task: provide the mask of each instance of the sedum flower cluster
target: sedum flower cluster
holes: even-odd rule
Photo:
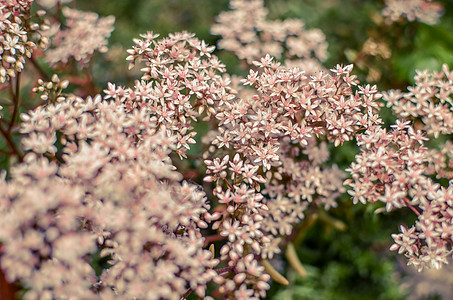
[[[408,91],[392,90],[383,93],[383,97],[396,116],[404,120],[396,122],[390,133],[380,127],[368,132],[357,140],[362,150],[349,170],[353,177],[346,182],[353,188],[350,192],[355,203],[359,201],[363,203],[380,201],[385,203],[385,210],[390,211],[396,208],[408,207],[416,214],[418,219],[412,227],[401,226],[401,233],[392,235],[396,243],[390,249],[402,253],[409,259],[408,263],[417,267],[419,271],[425,268],[439,268],[448,262],[453,242],[452,233],[452,182],[450,181],[447,187],[441,185],[432,178],[452,180],[452,145],[450,140],[431,149],[425,146],[425,142],[431,137],[437,138],[442,135],[450,135],[452,131],[451,95],[453,74],[445,64],[440,72],[416,71],[415,86],[408,87]],[[412,120],[414,127],[410,125]]]
[[[143,74],[140,81],[136,81],[134,89],[119,87],[111,83],[105,92],[108,97],[124,103],[128,111],[135,113],[145,106],[154,114],[158,116],[157,121],[158,125],[163,125],[175,135],[177,140],[177,152],[180,157],[186,157],[186,152],[195,141],[193,137],[197,134],[193,130],[191,122],[204,117],[209,118],[214,111],[213,107],[216,102],[222,101],[231,97],[228,78],[221,77],[226,72],[225,67],[216,56],[211,54],[214,48],[194,37],[194,35],[186,32],[178,33],[171,35],[167,38],[156,40],[158,35],[150,32],[142,35],[142,39],[134,39],[134,48],[127,50],[130,55],[126,58],[130,63],[128,68],[133,68],[138,61],[146,65],[141,70]]]
[[[32,0],[1,0],[0,3],[0,63],[0,83],[3,83],[12,78],[16,77],[16,73],[23,70],[26,58],[30,58],[33,51],[37,46],[44,47],[48,44],[47,38],[38,33],[41,31],[47,30],[48,26],[44,24],[41,18],[45,13],[44,11],[37,11],[38,23],[32,20],[31,9]]]
[[[128,113],[122,102],[104,100],[99,96],[92,98],[83,99],[76,97],[61,99],[23,115],[22,132],[28,136],[23,140],[24,148],[30,150],[24,162],[11,170],[11,180],[2,179],[2,213],[0,238],[5,245],[2,256],[2,266],[10,280],[21,279],[30,290],[25,296],[30,299],[45,298],[66,298],[91,299],[97,297],[102,299],[123,298],[157,299],[161,298],[174,299],[185,293],[188,286],[202,296],[207,283],[218,275],[211,268],[217,264],[210,251],[204,249],[200,229],[207,226],[205,220],[212,219],[205,193],[196,185],[181,181],[181,174],[177,173],[168,155],[175,147],[175,137],[167,135],[165,128],[157,127],[156,120],[144,106],[136,114]],[[93,254],[106,258],[110,266],[97,275],[90,265]],[[63,147],[56,148],[57,137]]]
[[[416,20],[428,24],[434,24],[438,23],[441,16],[443,12],[443,7],[440,3],[434,2],[430,0],[386,0],[386,7],[382,11],[382,15],[386,18],[386,22],[390,23],[398,21],[402,16],[409,21],[412,22]]]
[[[36,3],[41,6],[47,9],[50,9],[58,5],[67,4],[73,1],[71,0],[36,0],[35,4]]]
[[[266,19],[268,11],[264,6],[263,0],[231,0],[230,5],[231,11],[223,12],[217,17],[217,23],[210,28],[213,34],[222,36],[217,47],[233,52],[240,59],[246,61],[249,66],[253,61],[258,60],[268,54],[279,59],[284,58],[288,58],[288,65],[293,66],[301,66],[310,73],[322,68],[320,61],[327,59],[327,44],[324,33],[318,29],[305,29],[304,23],[298,19],[287,19],[282,21],[276,20],[271,21]]]
[[[417,120],[421,121],[423,130],[429,135],[437,138],[440,134],[445,135],[453,133],[453,114],[452,110],[453,104],[451,97],[453,90],[452,84],[453,82],[453,72],[450,71],[447,65],[443,65],[442,71],[438,72],[418,71],[414,78],[415,86],[408,87],[408,91],[403,93],[401,90],[391,90],[384,94],[384,98],[387,102],[387,106],[392,108],[394,114],[402,118]]]
[[[350,140],[358,132],[381,122],[376,113],[379,107],[376,101],[380,96],[374,87],[354,87],[358,83],[356,77],[350,74],[353,66],[338,66],[329,73],[320,72],[317,76],[307,76],[297,68],[293,69],[282,67],[268,55],[259,62],[254,62],[258,71],[251,70],[249,76],[241,81],[245,85],[254,88],[246,93],[238,93],[246,96],[236,98],[219,106],[215,118],[219,120],[218,131],[213,131],[210,151],[205,156],[219,155],[223,151],[227,153],[237,153],[232,160],[229,155],[206,161],[208,167],[205,181],[216,182],[218,190],[214,190],[220,202],[226,204],[226,214],[236,211],[242,207],[237,205],[237,198],[242,202],[243,197],[237,196],[237,189],[247,191],[246,184],[260,192],[260,183],[265,183],[265,187],[261,192],[260,198],[267,208],[260,213],[259,227],[261,233],[265,236],[262,253],[258,252],[264,258],[271,258],[281,251],[279,246],[293,230],[293,226],[303,220],[305,211],[309,206],[322,206],[328,209],[337,205],[335,199],[344,191],[343,184],[344,174],[335,165],[330,167],[325,164],[329,157],[327,146],[328,141],[336,146]],[[250,208],[242,212],[244,221],[236,223],[238,232],[250,232],[248,221],[258,214]],[[241,255],[242,244],[248,244],[255,236],[244,233],[245,239],[230,239],[231,245],[227,246],[231,253],[235,248]],[[219,181],[230,181],[226,191],[218,186]],[[224,227],[229,227],[231,222],[229,218],[224,217]]]
[[[429,152],[423,143],[427,139],[421,130],[414,130],[409,121],[397,121],[390,133],[382,128],[374,128],[368,131],[358,139],[358,143],[361,147],[361,153],[356,156],[356,160],[348,170],[353,177],[344,182],[353,188],[349,192],[353,198],[353,202],[372,203],[379,201],[385,203],[385,208],[379,209],[389,211],[405,207],[409,208],[417,215],[417,219],[412,227],[408,228],[401,226],[401,233],[392,235],[395,242],[390,249],[402,253],[409,259],[408,264],[416,266],[419,271],[425,268],[440,268],[442,264],[448,263],[447,258],[451,256],[452,232],[453,191],[451,181],[448,187],[444,187],[430,179],[428,170]]]
[[[452,111],[453,103],[451,97],[453,90],[453,72],[450,71],[447,65],[443,65],[442,71],[438,72],[418,71],[414,78],[415,86],[408,87],[408,91],[403,93],[401,90],[391,90],[383,94],[384,98],[387,102],[387,106],[391,107],[394,114],[398,116],[412,121],[430,136],[437,138],[442,135],[449,135],[453,133],[453,115]],[[443,178],[452,179],[453,175],[452,171],[453,163],[449,161],[453,154],[452,152],[451,142],[447,140],[444,145],[439,146],[438,149],[429,149],[427,157],[429,166],[427,170],[428,174],[434,175],[438,178]]]
[[[429,137],[452,134],[451,100],[453,73],[444,65],[442,72],[418,72],[413,86],[406,93],[396,90],[381,93],[376,86],[360,83],[352,73],[353,65],[338,65],[329,71],[319,63],[327,57],[323,32],[315,29],[306,30],[299,20],[268,21],[262,0],[231,0],[231,10],[219,16],[211,31],[222,36],[218,46],[234,53],[251,68],[245,78],[229,76],[223,63],[213,54],[214,48],[187,32],[174,33],[163,39],[152,32],[142,34],[128,51],[129,68],[139,65],[141,75],[131,87],[109,82],[101,94],[82,98],[66,90],[71,82],[59,73],[37,79],[33,92],[39,95],[42,104],[20,115],[21,154],[8,137],[15,128],[15,117],[19,111],[19,80],[15,81],[13,117],[6,131],[0,123],[1,133],[21,162],[0,173],[0,264],[8,280],[24,285],[24,299],[186,299],[192,292],[204,299],[257,299],[266,297],[271,279],[282,284],[289,284],[287,280],[275,270],[270,262],[283,254],[301,276],[305,273],[292,244],[301,222],[312,220],[337,204],[337,199],[348,187],[353,203],[384,203],[377,212],[408,208],[418,217],[414,225],[392,236],[395,242],[390,249],[408,257],[408,263],[420,269],[441,267],[450,258],[453,239],[453,191],[451,185],[441,185],[437,179],[453,179],[453,145],[449,142],[433,150],[426,146]],[[37,13],[38,23],[29,23],[31,1],[5,1],[0,2],[1,81],[13,86],[12,80],[23,68],[33,49],[51,39],[52,47],[46,50],[44,58],[50,65],[65,64],[72,58],[85,68],[95,52],[105,52],[114,19],[61,6],[69,1],[38,1],[39,6],[62,11],[66,24],[43,18],[44,12]],[[361,150],[345,174],[330,158],[330,149],[355,141]],[[379,114],[383,99],[399,119],[389,130],[385,129]],[[200,153],[192,154],[198,140]],[[370,54],[378,47],[370,41]],[[337,228],[344,229],[344,224],[337,222]]]
[[[55,65],[58,63],[66,64],[71,57],[82,66],[87,64],[95,51],[103,53],[107,52],[107,41],[114,28],[113,26],[115,19],[113,16],[99,18],[98,14],[91,12],[85,12],[63,6],[62,13],[66,20],[64,29],[58,24],[54,24],[51,29],[44,33],[51,39],[51,47],[46,54],[46,61],[51,65]]]

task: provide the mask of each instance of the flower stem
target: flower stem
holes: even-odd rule
[[[287,246],[285,251],[285,255],[288,261],[292,267],[301,277],[305,278],[307,275],[307,273],[300,260],[298,256],[293,243],[289,242]]]
[[[10,85],[11,89],[11,94],[13,102],[14,108],[13,106],[13,111],[9,125],[7,131],[8,136],[11,132],[17,117],[20,103],[20,84],[21,74],[19,71],[16,76],[16,81],[15,92],[13,89],[12,84]]]
[[[279,283],[283,285],[289,285],[289,281],[282,275],[272,266],[268,260],[264,259],[260,261],[262,262],[260,263],[264,266],[266,273],[268,273],[274,281]]]
[[[22,162],[23,160],[23,155],[17,147],[13,141],[11,137],[7,132],[1,125],[0,127],[0,132],[1,134],[4,138],[7,143],[9,148],[10,148],[11,152],[17,156],[19,161]]]

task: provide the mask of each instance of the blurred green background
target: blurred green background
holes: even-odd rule
[[[269,10],[269,19],[299,18],[305,22],[307,28],[319,28],[325,33],[329,46],[329,57],[324,66],[330,67],[340,63],[350,63],[347,53],[358,51],[369,37],[387,42],[392,51],[390,59],[374,59],[369,64],[377,65],[384,71],[378,83],[381,89],[396,88],[404,88],[412,79],[416,69],[439,69],[443,63],[453,65],[453,19],[451,13],[453,9],[453,1],[448,0],[438,1],[446,8],[439,24],[433,26],[415,22],[398,22],[386,27],[375,23],[384,5],[384,1],[366,0],[265,0],[265,5]],[[210,26],[215,22],[215,18],[221,11],[228,10],[229,0],[137,0],[133,1],[85,0],[78,0],[76,5],[79,9],[94,11],[104,16],[113,14],[116,18],[115,29],[110,40],[110,46],[121,46],[126,49],[132,45],[132,38],[147,31],[153,31],[164,36],[169,33],[185,30],[196,33],[197,37],[215,46],[218,37],[210,34]],[[232,54],[217,50],[217,55],[227,64],[230,73],[238,71],[237,62]],[[362,80],[369,70],[361,70]]]

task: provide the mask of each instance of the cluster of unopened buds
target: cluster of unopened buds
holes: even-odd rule
[[[60,80],[57,74],[54,74],[51,79],[51,81],[46,82],[41,79],[38,79],[38,86],[31,90],[35,93],[40,94],[40,99],[44,101],[59,101],[63,99],[62,92],[64,90],[69,86],[69,80]]]

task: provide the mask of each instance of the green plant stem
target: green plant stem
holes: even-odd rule
[[[269,274],[274,281],[279,283],[283,285],[289,285],[289,281],[282,275],[272,266],[268,260],[264,259],[265,260],[261,260],[261,263],[265,269],[266,273]]]
[[[323,210],[319,210],[318,212],[320,220],[321,220],[330,225],[336,229],[341,231],[345,231],[347,228],[346,224],[340,220],[333,217],[328,214]]]
[[[285,252],[285,256],[292,267],[301,277],[305,278],[307,275],[307,273],[300,260],[298,256],[293,243],[289,242],[286,248]]]
[[[293,231],[290,235],[285,238],[281,244],[281,248],[285,248],[288,243],[294,241],[294,245],[299,245],[302,238],[309,228],[313,227],[312,226],[318,218],[319,217],[317,213],[315,212],[308,212],[309,214]]]
[[[1,125],[0,128],[0,132],[1,134],[4,138],[7,143],[9,148],[10,148],[11,152],[17,156],[19,161],[22,162],[23,160],[23,155],[20,151],[16,146],[13,141],[11,137],[7,132]]]
[[[51,79],[50,77],[42,68],[37,62],[33,56],[32,55],[29,59],[32,64],[34,67],[38,72],[42,78],[46,81],[50,81]]]
[[[0,154],[7,156],[14,154],[11,152],[6,151],[2,150],[0,150]]]
[[[13,101],[13,111],[9,125],[7,130],[7,134],[10,135],[18,114],[20,103],[20,84],[21,74],[19,71],[16,76],[16,81],[15,92],[13,89],[12,85],[10,85],[11,89],[11,94]]]

